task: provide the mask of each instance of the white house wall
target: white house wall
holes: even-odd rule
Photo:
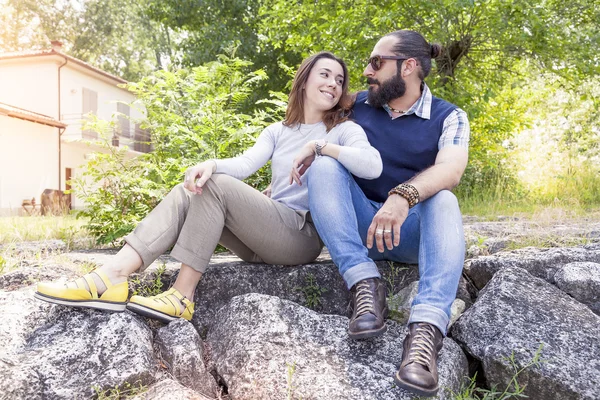
[[[60,59],[52,57],[39,57],[34,64],[29,58],[9,60],[1,60],[0,65],[0,102],[52,117],[58,119],[58,68]]]
[[[22,200],[35,198],[39,205],[42,193],[46,188],[55,189],[58,185],[58,128],[38,124],[10,117],[0,115],[0,215],[17,214],[21,212]]]

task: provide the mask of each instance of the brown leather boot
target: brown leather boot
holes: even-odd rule
[[[404,339],[402,361],[399,369],[395,375],[394,380],[400,387],[422,396],[434,396],[439,389],[437,363],[438,354],[443,345],[443,335],[435,326],[428,323],[420,322],[410,324],[408,336]]]
[[[351,339],[361,339],[375,337],[381,335],[386,332],[387,328],[385,321],[388,313],[388,309],[386,299],[386,288],[379,278],[371,278],[360,281],[351,288],[352,298],[352,306],[353,312],[349,324],[348,334]]]

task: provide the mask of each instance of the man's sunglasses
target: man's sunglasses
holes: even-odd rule
[[[381,69],[382,65],[382,60],[390,59],[393,60],[406,60],[410,58],[411,57],[391,56],[383,56],[377,55],[368,59],[368,62],[371,66],[374,71],[377,71]]]

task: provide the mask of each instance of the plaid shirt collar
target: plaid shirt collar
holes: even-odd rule
[[[421,86],[421,95],[419,99],[412,105],[406,113],[399,116],[393,117],[392,112],[387,104],[383,105],[383,108],[388,112],[389,116],[393,119],[406,115],[414,114],[423,119],[430,119],[432,99],[432,95],[427,85],[423,82]],[[368,105],[368,99],[364,102]]]

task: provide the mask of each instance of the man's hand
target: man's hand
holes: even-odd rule
[[[366,240],[367,248],[371,249],[373,246],[373,237],[375,237],[377,250],[382,254],[384,251],[384,241],[388,250],[392,250],[395,247],[399,246],[400,242],[400,233],[401,227],[407,217],[409,208],[407,200],[401,196],[394,194],[389,197],[374,217],[372,222],[368,230]]]
[[[209,180],[216,168],[216,164],[213,160],[209,160],[201,163],[195,166],[188,168],[185,173],[184,182],[184,187],[190,191],[195,194],[201,194],[203,185]]]
[[[290,185],[295,181],[298,185],[302,185],[301,181],[301,177],[306,171],[315,159],[316,156],[315,151],[314,141],[310,141],[304,145],[293,161],[292,167],[289,180]]]

